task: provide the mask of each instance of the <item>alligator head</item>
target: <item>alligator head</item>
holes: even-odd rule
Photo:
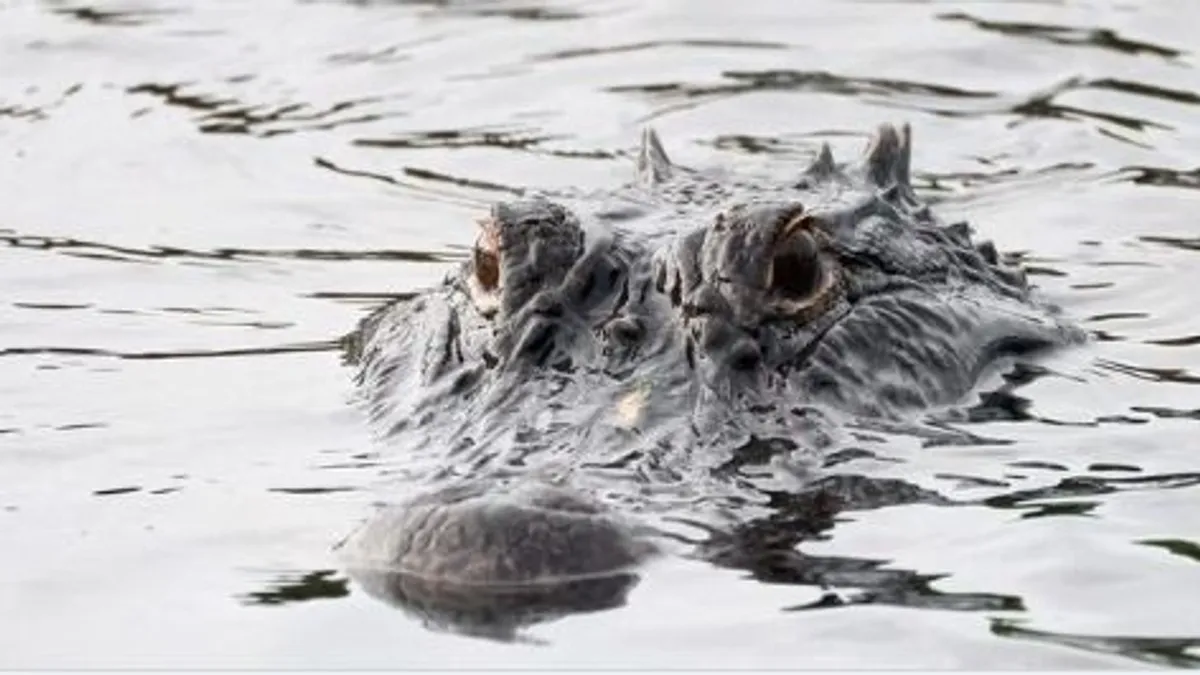
[[[494,618],[501,603],[481,588],[558,588],[587,579],[631,579],[629,569],[655,550],[617,506],[647,514],[712,504],[725,514],[755,500],[717,470],[765,439],[801,458],[821,451],[813,420],[839,416],[898,419],[963,398],[988,366],[1003,356],[1080,341],[1083,333],[1033,296],[1023,273],[1001,262],[992,243],[973,241],[966,223],[943,224],[914,192],[910,179],[910,130],[885,125],[877,131],[860,161],[839,165],[826,145],[806,170],[770,185],[671,164],[654,132],[645,133],[638,157],[638,182],[597,201],[536,196],[496,205],[482,221],[471,257],[438,287],[384,308],[364,321],[353,341],[363,397],[399,467],[425,484],[426,493],[390,510],[352,539],[358,567],[385,571],[381,594],[411,607],[414,588],[422,589],[422,608],[453,596],[459,620],[465,607]],[[609,583],[603,587],[622,598],[628,583]],[[623,213],[619,226],[600,216]]]

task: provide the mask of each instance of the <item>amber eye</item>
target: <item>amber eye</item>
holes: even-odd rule
[[[496,223],[490,219],[480,219],[479,224],[482,231],[477,239],[473,252],[473,264],[475,277],[481,289],[487,292],[491,292],[497,289],[500,281],[499,239]]]
[[[490,292],[495,290],[499,282],[499,263],[498,256],[493,252],[486,251],[478,246],[474,249],[474,269],[476,277],[482,289]]]
[[[780,243],[775,252],[771,263],[770,278],[770,287],[777,292],[791,299],[803,299],[814,293],[818,288],[822,279],[821,261],[817,244],[812,235],[804,231],[798,231],[788,236]]]

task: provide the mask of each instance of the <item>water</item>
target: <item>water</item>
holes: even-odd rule
[[[437,1],[0,2],[0,356],[0,598],[0,667],[416,667],[420,666],[1105,667],[1200,664],[1200,518],[1195,434],[1200,427],[1200,325],[1193,291],[1200,282],[1200,76],[1194,33],[1200,5],[1185,0],[972,2]],[[878,122],[904,120],[914,125],[918,184],[946,219],[966,217],[1004,250],[1020,252],[1046,295],[1080,320],[1098,339],[1043,363],[1055,372],[1014,390],[1030,402],[1021,414],[968,426],[996,444],[938,447],[897,439],[885,457],[859,460],[859,474],[899,477],[958,499],[993,498],[975,507],[899,506],[852,514],[806,554],[869,561],[912,578],[911,596],[847,607],[798,611],[822,596],[817,587],[759,583],[738,572],[671,557],[650,567],[623,607],[532,626],[513,644],[435,632],[364,593],[341,572],[331,547],[387,496],[388,479],[358,411],[336,341],[376,304],[438,281],[474,238],[474,218],[508,186],[604,188],[626,178],[638,128],[652,120],[677,162],[788,171],[827,140],[846,156]],[[929,599],[958,593],[1000,598],[994,609],[955,611]]]

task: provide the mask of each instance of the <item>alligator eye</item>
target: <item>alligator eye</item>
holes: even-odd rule
[[[766,284],[770,297],[768,301],[775,316],[796,321],[809,321],[824,311],[842,295],[841,272],[835,257],[826,250],[823,234],[810,215],[801,215],[785,224],[778,235],[767,272]]]
[[[769,285],[774,290],[791,299],[802,299],[812,294],[819,286],[822,276],[821,263],[817,243],[809,232],[800,231],[786,237],[775,251],[771,264]]]
[[[499,245],[497,228],[494,222],[490,220],[479,220],[482,231],[476,242],[473,252],[473,264],[475,277],[481,289],[487,292],[491,292],[497,289],[500,279]]]
[[[474,268],[476,277],[481,287],[487,291],[494,291],[498,285],[499,279],[499,261],[496,254],[484,250],[477,246],[474,251]]]

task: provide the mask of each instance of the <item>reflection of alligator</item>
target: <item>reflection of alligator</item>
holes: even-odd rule
[[[420,478],[427,492],[364,526],[345,549],[365,587],[437,621],[500,633],[545,614],[618,605],[633,579],[629,570],[649,553],[683,536],[646,537],[645,528],[666,534],[675,515],[717,533],[694,550],[718,563],[808,583],[824,568],[877,579],[877,593],[936,595],[915,572],[873,570],[869,560],[848,567],[828,558],[806,570],[794,544],[828,528],[838,510],[941,498],[897,481],[829,481],[814,474],[845,421],[871,420],[892,426],[931,406],[954,403],[970,391],[984,369],[1001,357],[1081,341],[1084,334],[1032,298],[1023,273],[1001,262],[991,242],[972,242],[966,223],[941,224],[910,188],[910,130],[882,125],[860,162],[836,164],[827,146],[803,173],[773,185],[673,165],[652,132],[645,133],[638,157],[638,183],[601,197],[534,197],[497,205],[482,223],[472,258],[440,287],[386,307],[367,318],[349,342],[365,401],[405,473]],[[1012,605],[1001,595],[982,606]]]

